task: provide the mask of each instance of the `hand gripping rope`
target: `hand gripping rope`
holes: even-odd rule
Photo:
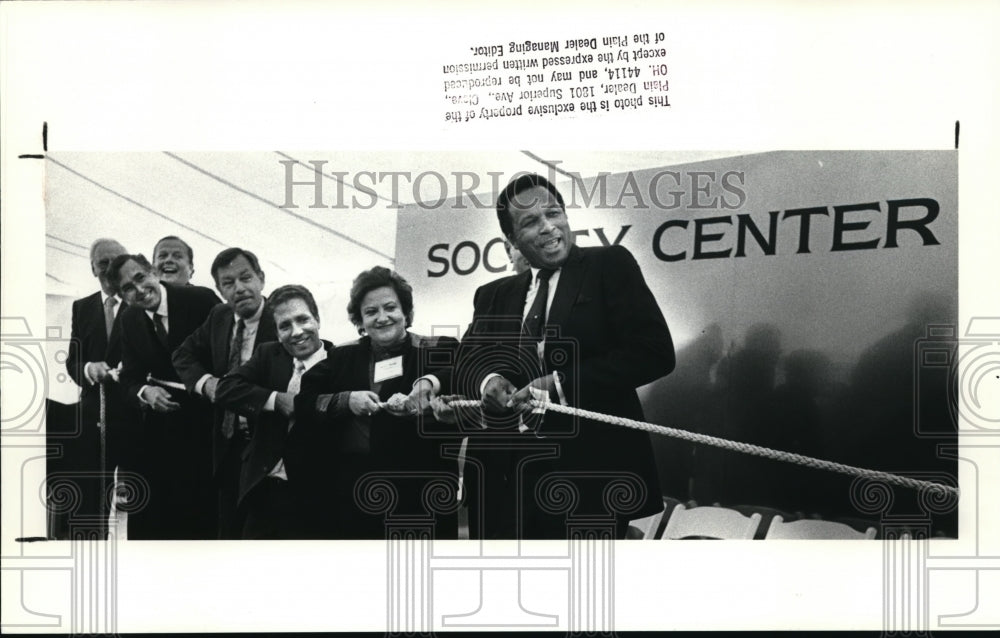
[[[747,454],[848,475],[883,481],[889,484],[920,490],[924,489],[934,492],[941,492],[957,497],[960,490],[956,487],[902,476],[886,472],[857,467],[798,454],[668,427],[600,413],[533,399],[528,402],[533,407],[618,426],[630,428]],[[480,407],[482,401],[459,399],[448,402],[448,407]],[[183,388],[182,384],[155,379],[150,376],[147,380],[169,387]]]
[[[621,417],[613,416],[555,403],[547,403],[532,399],[529,402],[533,407],[586,419],[672,437],[688,441],[762,457],[829,471],[883,481],[890,484],[916,489],[925,489],[935,492],[943,492],[957,497],[960,493],[957,487],[902,476],[886,472],[862,468],[755,445],[629,419]],[[448,403],[448,407],[479,407],[482,402],[475,400],[455,400]]]

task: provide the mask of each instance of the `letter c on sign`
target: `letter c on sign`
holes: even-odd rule
[[[668,254],[662,249],[661,240],[664,233],[668,228],[674,227],[687,228],[688,224],[687,220],[677,219],[665,222],[658,227],[653,236],[653,244],[652,248],[654,253],[657,258],[663,261],[679,261],[684,259],[686,255],[686,250],[676,254]]]
[[[484,267],[488,272],[497,273],[507,270],[507,264],[508,260],[506,254],[506,249],[503,250],[504,256],[504,260],[501,266],[498,267],[491,265],[489,258],[492,249],[497,245],[503,245],[503,238],[495,238],[486,243],[482,253],[482,262]]]

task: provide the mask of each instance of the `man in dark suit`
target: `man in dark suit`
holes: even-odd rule
[[[111,264],[108,276],[117,286],[129,306],[122,314],[121,324],[122,366],[120,381],[129,400],[143,411],[143,419],[128,458],[129,468],[141,475],[147,484],[148,502],[140,497],[129,505],[128,535],[130,539],[203,539],[215,537],[215,502],[211,479],[212,467],[210,413],[184,391],[172,363],[172,353],[208,316],[219,300],[210,289],[194,286],[175,286],[161,283],[144,255],[119,255]]]
[[[122,425],[128,417],[120,388],[114,381],[114,371],[120,361],[121,353],[118,337],[118,318],[124,305],[107,276],[108,267],[113,259],[127,250],[114,239],[101,238],[93,242],[90,248],[91,271],[98,279],[101,290],[72,303],[71,338],[66,364],[68,374],[81,388],[79,410],[85,436],[77,438],[81,444],[99,438],[86,436],[100,418],[100,391],[103,386],[105,392],[106,456],[104,466],[106,473],[113,472],[120,454],[121,437],[116,426]],[[99,482],[80,486],[84,497],[81,509],[76,513],[92,516],[101,531],[106,527],[107,510],[104,493],[105,476]],[[99,448],[91,454],[92,447],[87,444],[85,458],[74,459],[74,465],[82,464],[87,471],[98,471],[101,465]]]
[[[644,419],[636,388],[668,374],[675,364],[673,345],[668,326],[632,255],[624,247],[576,248],[561,195],[551,183],[537,175],[524,175],[512,181],[498,197],[497,213],[502,231],[530,263],[530,270],[486,284],[475,293],[473,321],[463,340],[451,388],[459,394],[482,399],[483,415],[464,415],[470,438],[465,477],[470,484],[472,534],[488,538],[566,538],[573,533],[567,525],[588,518],[623,539],[629,520],[661,511],[662,501],[651,444],[647,433],[550,412],[541,417],[527,402],[533,398],[638,420]],[[437,401],[438,418],[449,418],[448,409]]]
[[[237,507],[237,500],[242,453],[251,438],[246,418],[224,409],[216,400],[217,385],[221,377],[249,360],[257,344],[276,341],[273,314],[266,312],[263,295],[264,274],[254,253],[240,248],[228,248],[219,253],[210,269],[217,288],[226,303],[214,307],[207,320],[187,338],[173,354],[173,366],[189,391],[215,404],[213,429],[213,468],[218,491],[219,539],[237,539],[241,537],[244,521]]]
[[[259,344],[250,360],[222,378],[216,390],[216,402],[249,419],[252,438],[244,453],[239,486],[239,504],[247,509],[243,539],[286,539],[322,537],[326,513],[313,496],[317,487],[312,479],[319,468],[309,467],[313,453],[306,433],[295,427],[296,400],[304,373],[325,359],[334,346],[319,337],[319,314],[313,295],[303,286],[289,285],[273,290],[268,302],[268,312],[272,312],[279,342]]]

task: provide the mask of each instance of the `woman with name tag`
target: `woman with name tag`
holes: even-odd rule
[[[386,539],[387,526],[393,525],[432,532],[436,538],[457,538],[457,448],[461,441],[453,426],[437,423],[413,383],[419,378],[451,364],[459,341],[449,337],[425,337],[408,332],[414,315],[412,288],[399,274],[381,266],[360,273],[353,283],[347,308],[349,317],[362,335],[359,340],[336,347],[328,358],[303,376],[301,397],[317,397],[309,418],[337,454],[323,464],[336,476],[332,516],[336,521],[336,537],[347,539]]]

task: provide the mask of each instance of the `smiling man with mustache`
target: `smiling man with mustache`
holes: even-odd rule
[[[241,537],[244,521],[237,505],[241,456],[250,438],[247,420],[224,408],[216,402],[216,389],[220,378],[249,360],[256,345],[277,340],[273,315],[265,310],[265,299],[262,294],[265,277],[255,253],[236,247],[223,250],[214,260],[211,269],[216,286],[226,303],[215,308],[203,324],[188,337],[173,354],[173,365],[188,390],[214,404],[213,443],[214,474],[219,495],[219,539],[237,539]]]

